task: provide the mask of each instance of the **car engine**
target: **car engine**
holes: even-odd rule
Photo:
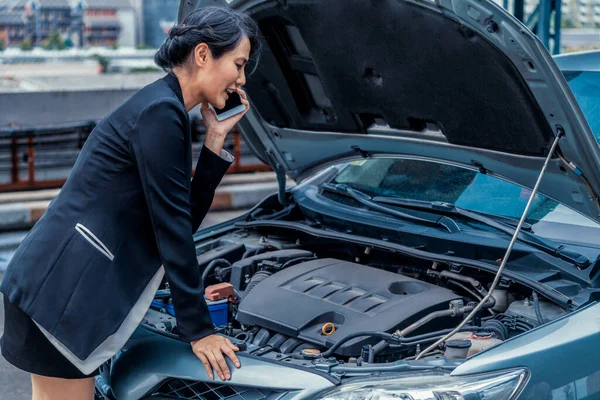
[[[390,331],[410,324],[426,314],[448,308],[449,301],[459,299],[452,291],[397,274],[349,262],[328,258],[302,262],[270,276],[263,280],[245,295],[239,306],[236,319],[243,324],[260,326],[278,333],[325,348],[332,346],[341,338],[368,328],[369,330]],[[364,337],[347,342],[338,348],[337,354],[348,356],[359,354],[361,349],[370,339]]]
[[[252,348],[252,355],[306,359],[323,356],[334,357],[342,362],[384,362],[414,358],[420,349],[449,332],[466,316],[483,297],[493,276],[485,271],[470,270],[361,246],[315,240],[287,235],[263,234],[257,231],[238,229],[202,244],[198,249],[198,262],[216,332],[224,334]],[[536,316],[536,309],[543,311],[546,319],[556,319],[567,312],[551,302],[528,300],[532,292],[514,282],[510,289],[503,287],[495,291],[491,303],[487,304],[472,322],[446,342],[444,351],[438,350],[437,354],[450,358],[464,358],[493,346],[512,336],[528,331],[541,323]],[[167,283],[158,293],[143,323],[148,329],[177,338],[177,325]],[[464,341],[469,342],[470,348],[464,348]]]

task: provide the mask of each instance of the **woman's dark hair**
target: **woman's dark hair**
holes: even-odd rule
[[[166,72],[170,71],[173,67],[178,66],[187,61],[193,50],[199,43],[206,43],[215,59],[219,58],[224,54],[234,49],[244,37],[248,38],[251,46],[250,53],[250,58],[254,63],[255,70],[262,46],[259,36],[259,30],[257,24],[247,15],[226,8],[216,7],[203,7],[189,14],[182,23],[172,27],[168,37],[154,56],[154,62]]]

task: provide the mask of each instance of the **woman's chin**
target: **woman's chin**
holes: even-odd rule
[[[223,98],[213,103],[211,103],[215,108],[219,109],[223,109],[225,107],[226,103],[226,99]]]

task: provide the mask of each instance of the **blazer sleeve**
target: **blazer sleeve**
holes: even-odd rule
[[[191,185],[191,191],[190,198],[192,218],[192,231],[196,232],[207,213],[212,203],[216,188],[219,184],[222,178],[233,161],[233,157],[223,149],[220,156],[203,146],[197,163]]]
[[[187,116],[181,106],[171,99],[162,99],[151,104],[141,113],[130,134],[130,145],[134,162],[137,166],[149,211],[158,249],[170,287],[178,325],[179,336],[184,340],[190,342],[214,333],[213,326],[204,296],[193,238],[192,221],[190,209],[190,173],[186,171],[186,153],[190,144],[185,140]]]

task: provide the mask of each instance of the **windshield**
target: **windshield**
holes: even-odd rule
[[[430,202],[437,201],[452,203],[461,208],[491,215],[519,219],[523,213],[531,191],[513,183],[477,171],[456,166],[427,161],[395,158],[378,158],[351,162],[346,164],[332,181],[336,183],[342,183],[372,195],[387,196]],[[586,231],[591,239],[582,238],[584,242],[595,244],[600,243],[598,236],[600,225],[567,207],[538,193],[535,198],[526,221],[532,225],[535,233],[543,236],[569,240],[565,227],[575,228],[580,232]]]
[[[600,144],[600,72],[595,72],[565,71],[563,73],[585,116],[590,127],[598,143]]]

